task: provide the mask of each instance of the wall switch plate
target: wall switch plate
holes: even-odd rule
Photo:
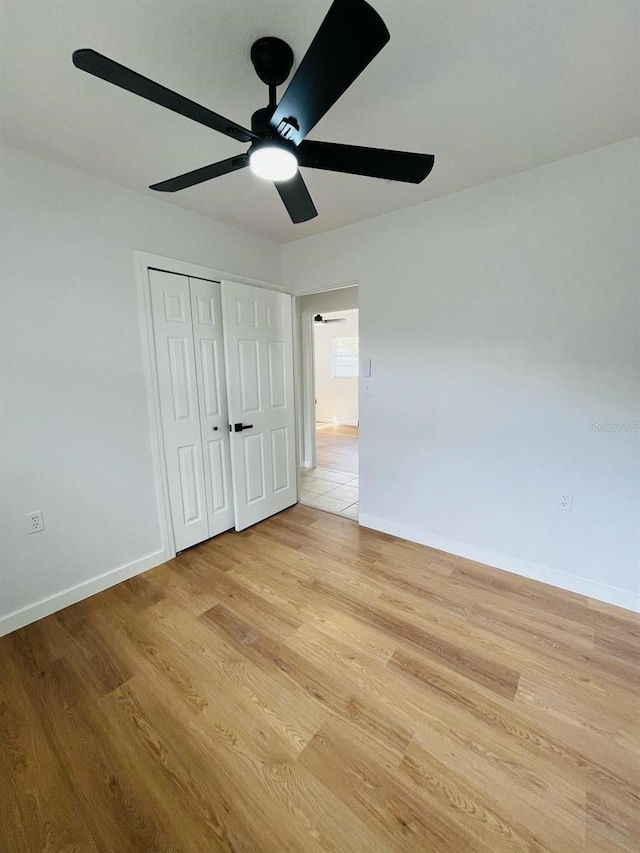
[[[559,508],[565,511],[572,511],[573,494],[568,492],[561,495],[559,504]]]
[[[367,358],[362,360],[362,376],[366,378],[371,377],[371,359]]]
[[[42,510],[37,510],[26,514],[27,524],[27,529],[30,534],[44,530],[44,520]]]

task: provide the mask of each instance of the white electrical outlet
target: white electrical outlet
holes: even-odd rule
[[[30,534],[44,530],[44,520],[42,510],[37,510],[26,514],[27,524],[27,529]]]
[[[565,511],[571,511],[572,509],[573,496],[572,493],[565,493],[560,496],[559,508]]]

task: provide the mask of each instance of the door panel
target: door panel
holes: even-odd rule
[[[240,413],[245,415],[260,411],[260,359],[259,342],[255,340],[237,340],[237,349],[239,368],[240,396]]]
[[[208,462],[211,474],[212,488],[212,509],[215,514],[230,508],[229,494],[228,468],[225,457],[228,456],[228,450],[224,446],[223,439],[210,439],[207,444],[208,456]]]
[[[286,428],[279,428],[271,431],[271,436],[273,467],[273,489],[274,493],[288,489],[290,484],[289,475],[288,456],[289,458],[288,437]]]
[[[194,339],[197,387],[200,409],[201,440],[204,453],[204,482],[208,514],[209,536],[214,536],[234,526],[234,520],[226,384],[220,284],[199,279],[189,278]]]
[[[182,337],[171,337],[167,338],[171,383],[171,392],[173,404],[175,422],[184,421],[190,422],[194,420],[197,407],[197,399],[193,373],[192,342],[186,335]]]
[[[246,498],[247,504],[252,504],[265,498],[265,464],[263,448],[263,437],[260,433],[253,435],[244,435],[240,437],[242,448],[245,476]]]
[[[222,282],[222,306],[225,334],[225,358],[228,390],[230,423],[252,425],[248,429],[231,433],[231,457],[234,482],[235,529],[241,530],[295,503],[297,498],[294,425],[291,296],[231,282]]]
[[[248,294],[247,298],[237,297],[235,301],[235,307],[236,325],[240,327],[245,327],[258,328],[258,301]]]
[[[220,362],[218,344],[217,340],[200,340],[200,362],[202,366],[203,398],[201,402],[203,414],[208,417],[221,417],[222,411],[220,392]]]
[[[268,362],[269,398],[269,405],[271,409],[286,408],[286,383],[285,360],[285,349],[283,341],[271,341],[267,342]]]
[[[186,277],[150,269],[149,276],[163,438],[171,509],[176,549],[182,550],[209,537],[197,387],[189,283]]]
[[[203,497],[201,486],[200,456],[198,447],[192,444],[178,448],[178,461],[181,485],[182,511],[182,520],[185,525],[202,519]]]

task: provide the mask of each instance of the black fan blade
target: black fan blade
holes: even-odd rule
[[[198,184],[237,170],[246,167],[249,161],[248,154],[242,154],[189,172],[150,186],[150,189],[162,192],[174,192],[188,188]]]
[[[291,220],[295,223],[301,223],[312,219],[318,215],[305,183],[300,173],[298,172],[293,178],[287,181],[275,183],[276,188],[290,216]]]
[[[426,178],[433,168],[435,157],[431,155],[315,141],[306,140],[301,143],[296,153],[301,166],[404,182],[419,183]]]
[[[315,125],[353,82],[389,40],[390,36],[384,23],[376,11],[364,0],[335,0],[326,16],[270,121],[272,127],[296,144],[300,143]]]
[[[222,116],[96,52],[90,49],[75,50],[72,57],[73,64],[80,69],[215,130],[242,142],[248,142],[258,138],[251,131]]]

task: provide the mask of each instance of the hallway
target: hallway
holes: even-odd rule
[[[316,424],[316,467],[312,469],[300,469],[300,492],[299,499],[302,504],[357,520],[359,508],[358,449],[358,428],[353,426],[326,424]]]
[[[316,424],[316,461],[317,467],[335,471],[343,471],[347,473],[351,473],[354,477],[358,475],[358,427],[338,424]]]

